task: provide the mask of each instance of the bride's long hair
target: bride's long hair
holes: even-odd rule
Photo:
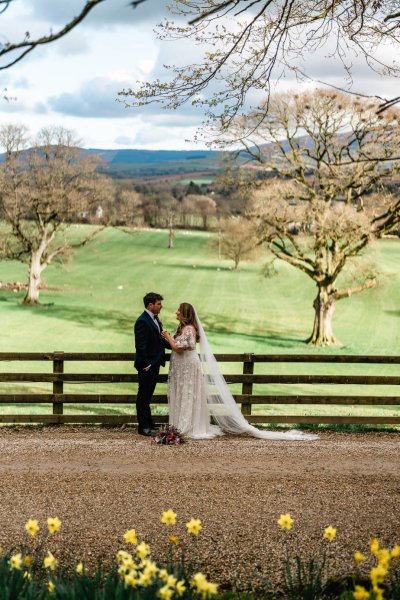
[[[194,308],[191,304],[183,302],[179,306],[180,316],[179,321],[179,325],[176,332],[173,337],[179,336],[182,330],[186,325],[190,325],[194,327],[196,332],[196,341],[198,342],[200,338],[199,333],[196,317],[196,313]]]

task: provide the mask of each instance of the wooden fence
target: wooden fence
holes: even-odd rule
[[[376,375],[330,375],[254,374],[255,365],[264,363],[340,363],[345,365],[358,364],[400,365],[400,356],[297,355],[220,354],[216,358],[222,363],[241,363],[242,374],[225,374],[228,384],[241,384],[241,393],[234,395],[247,419],[254,423],[335,423],[400,424],[400,416],[315,416],[297,414],[289,415],[252,415],[252,405],[280,405],[285,404],[298,405],[311,404],[316,405],[381,406],[400,405],[400,395],[391,396],[379,395],[302,395],[286,393],[281,395],[266,393],[259,395],[253,393],[253,385],[258,384],[268,385],[277,384],[291,385],[310,384],[381,386],[400,386],[400,376]],[[52,404],[52,414],[4,414],[0,408],[0,423],[88,423],[119,424],[137,422],[135,414],[126,415],[95,414],[83,415],[64,414],[64,404],[121,404],[135,405],[136,394],[103,393],[65,393],[63,384],[109,384],[124,383],[137,384],[137,375],[132,366],[132,373],[75,373],[65,372],[66,363],[81,363],[89,361],[105,363],[118,362],[133,363],[134,355],[127,353],[84,353],[52,352],[48,353],[0,353],[0,362],[3,366],[8,361],[33,361],[41,363],[52,363],[52,372],[0,372],[0,382],[23,384],[32,383],[52,383],[52,393],[33,392],[29,393],[0,393],[0,405],[15,404]],[[154,394],[154,404],[167,404],[167,398],[165,394]],[[167,423],[168,416],[154,416],[157,423]],[[167,375],[161,374],[158,381],[166,383]]]

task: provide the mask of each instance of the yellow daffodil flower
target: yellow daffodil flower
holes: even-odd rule
[[[158,593],[158,597],[162,599],[163,600],[169,600],[172,598],[174,591],[166,585],[165,585],[159,589]]]
[[[39,528],[38,521],[34,519],[30,519],[26,522],[25,527],[25,529],[29,535],[30,535],[33,539],[39,530]]]
[[[207,598],[210,595],[216,595],[218,592],[218,585],[214,583],[208,582],[207,583],[206,588],[207,589],[203,590],[203,595],[204,593]]]
[[[325,528],[324,533],[323,535],[324,539],[329,539],[327,540],[332,541],[336,536],[336,528],[332,527],[333,526],[329,526]]]
[[[175,587],[177,582],[177,578],[170,574],[168,577],[167,582],[166,580],[166,585],[170,587]]]
[[[138,583],[143,586],[146,587],[146,586],[150,585],[152,577],[147,573],[146,572],[142,572],[139,576]]]
[[[119,562],[120,562],[129,558],[130,560],[132,557],[132,555],[124,550],[119,550],[117,553],[116,557]]]
[[[58,562],[57,560],[50,551],[48,551],[46,556],[43,561],[43,564],[46,569],[48,568],[51,570],[55,570],[57,566]]]
[[[353,593],[354,600],[367,600],[370,596],[369,592],[362,586],[358,585],[355,586],[355,590]]]
[[[354,554],[354,561],[357,563],[361,562],[366,560],[366,556],[360,552],[358,551],[357,550]]]
[[[184,580],[181,580],[177,582],[175,588],[178,595],[181,596],[185,593],[186,589]]]
[[[279,526],[283,529],[290,530],[293,526],[294,520],[291,516],[290,514],[281,514],[280,517],[277,522]]]
[[[55,587],[54,583],[51,581],[49,581],[48,586],[48,590],[51,594],[54,591]]]
[[[187,524],[186,522],[186,526],[188,533],[196,536],[200,533],[202,529],[201,520],[199,519],[192,518]]]
[[[396,545],[390,552],[391,558],[399,558],[400,556],[400,545]]]
[[[157,567],[156,563],[150,560],[146,560],[142,562],[144,563],[143,567],[143,572],[147,574],[152,577],[156,575],[158,571],[158,567]]]
[[[133,587],[133,588],[137,586],[138,582],[138,581],[134,575],[130,573],[126,575],[125,574],[124,581],[127,586]]]
[[[158,578],[165,582],[168,580],[169,574],[166,569],[160,569],[158,573]]]
[[[170,534],[168,538],[170,542],[176,545],[178,545],[180,541],[178,537],[176,535]]]
[[[387,573],[387,569],[380,565],[377,566],[372,568],[370,572],[370,579],[374,586],[383,581]]]
[[[131,530],[127,530],[123,537],[126,543],[129,543],[133,545],[137,545],[137,541],[138,542],[136,533],[134,529],[129,529]]]
[[[22,566],[23,562],[22,555],[21,553],[18,553],[11,556],[9,562],[11,569],[15,569],[20,570]]]
[[[376,555],[379,550],[380,547],[379,540],[375,538],[373,538],[370,543],[370,549],[371,553]]]
[[[199,572],[193,576],[192,581],[192,586],[197,588],[197,590],[201,592],[207,584],[207,579],[206,577],[203,573]]]
[[[62,523],[58,517],[54,517],[54,518],[49,517],[47,520],[47,524],[48,528],[50,534],[53,534],[59,531]]]
[[[146,543],[143,540],[136,548],[136,553],[139,558],[143,559],[147,557],[150,553],[150,546]]]
[[[391,554],[389,550],[385,548],[380,548],[382,549],[379,549],[376,555],[378,560],[378,564],[382,566],[387,569],[389,568],[391,558]]]
[[[75,570],[77,574],[82,574],[84,569],[83,563],[81,562],[79,562],[76,566]]]
[[[33,561],[33,556],[31,555],[26,555],[24,558],[24,563],[25,567],[29,568],[31,565]]]
[[[163,512],[162,515],[161,519],[161,523],[168,525],[175,525],[176,523],[176,518],[177,516],[175,512],[171,509],[168,510]]]
[[[379,588],[378,586],[374,586],[373,589],[374,595],[374,599],[377,600],[383,600],[384,598],[383,593],[383,589]]]

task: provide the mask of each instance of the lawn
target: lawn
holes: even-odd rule
[[[131,236],[117,230],[105,230],[92,244],[81,249],[68,267],[50,266],[44,273],[45,282],[59,290],[42,292],[40,307],[27,307],[20,304],[24,293],[0,290],[3,329],[0,341],[0,351],[24,351],[133,352],[132,328],[135,319],[142,309],[142,297],[146,291],[158,291],[164,295],[163,323],[172,331],[176,326],[175,311],[180,302],[187,301],[195,304],[215,352],[293,353],[400,354],[400,280],[398,266],[400,262],[400,242],[395,239],[383,240],[369,249],[367,259],[376,261],[380,274],[378,287],[338,303],[334,319],[334,330],[342,345],[334,348],[312,349],[302,342],[311,331],[313,316],[312,303],[315,291],[312,281],[292,267],[283,263],[276,263],[277,275],[267,279],[261,273],[266,256],[253,263],[243,263],[239,272],[232,271],[232,263],[212,257],[206,249],[209,233],[177,231],[174,249],[167,249],[167,231],[141,230]],[[344,373],[341,365],[274,365],[256,365],[256,373],[266,372],[319,373]],[[0,267],[0,282],[26,281],[27,266],[14,262],[1,262]],[[398,374],[399,367],[362,366],[352,365],[350,374],[377,373]],[[108,371],[131,372],[131,365],[108,365],[101,367]],[[3,372],[26,368],[26,364],[2,363]],[[367,393],[396,394],[396,389],[377,387]],[[94,364],[69,365],[69,370],[91,370]],[[283,386],[269,386],[268,392],[287,393]],[[309,393],[311,386],[296,386],[295,393]],[[267,412],[288,412],[286,407],[269,407]],[[29,369],[44,370],[43,365],[31,363]],[[324,393],[324,386],[314,386],[313,393]],[[10,391],[12,384],[2,384],[1,391]],[[16,412],[16,406],[6,406],[3,411]],[[364,415],[377,409],[358,408]],[[224,370],[232,372],[236,365],[224,365]],[[107,391],[104,383],[96,387],[96,391]],[[121,385],[119,389],[128,390],[129,385]],[[380,409],[386,413],[398,408]],[[78,236],[81,226],[77,226],[74,233]],[[35,388],[46,391],[46,384]],[[13,384],[14,392],[23,391]],[[350,389],[343,390],[336,393],[350,393]],[[349,415],[349,408],[339,409]],[[307,407],[301,407],[302,413],[307,412]],[[261,386],[254,391],[262,393]]]

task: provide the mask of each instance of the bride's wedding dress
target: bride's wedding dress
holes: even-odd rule
[[[196,317],[200,338],[200,356],[196,350],[196,334],[193,326],[187,324],[174,340],[176,345],[184,351],[181,353],[171,352],[168,385],[169,422],[190,438],[199,439],[210,439],[225,433],[241,434],[246,433],[257,438],[273,440],[316,440],[319,436],[295,430],[280,433],[261,430],[251,425],[242,414],[221,373],[217,362],[212,352],[199,318],[196,312]],[[215,423],[211,424],[211,418]]]

